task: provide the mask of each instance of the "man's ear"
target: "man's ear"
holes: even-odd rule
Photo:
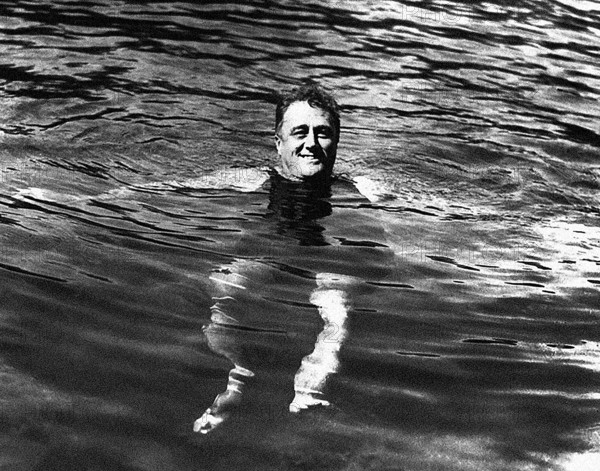
[[[280,136],[276,134],[274,137],[274,139],[276,147],[278,154],[280,154],[281,140]]]

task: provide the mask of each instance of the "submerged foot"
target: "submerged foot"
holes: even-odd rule
[[[327,407],[331,406],[331,403],[323,399],[321,399],[322,393],[316,392],[297,391],[294,398],[289,407],[290,413],[298,413],[304,410],[315,407]]]
[[[202,416],[195,421],[193,429],[194,432],[199,432],[203,434],[208,434],[214,430],[230,418],[231,414],[241,405],[242,395],[240,392],[234,391],[228,389],[216,397],[212,405],[206,410]]]

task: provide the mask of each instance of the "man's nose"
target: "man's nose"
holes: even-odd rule
[[[309,149],[317,147],[319,144],[314,132],[309,132],[305,140],[305,147]]]

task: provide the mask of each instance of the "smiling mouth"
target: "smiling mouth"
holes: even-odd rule
[[[320,159],[313,155],[300,155],[301,158],[310,161],[319,162],[320,164]]]

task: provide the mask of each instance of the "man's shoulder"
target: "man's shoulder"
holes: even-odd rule
[[[395,198],[382,184],[366,176],[360,175],[338,174],[336,176],[336,180],[343,187],[347,188],[351,187],[353,188],[364,197],[368,199],[371,203],[387,201]]]

